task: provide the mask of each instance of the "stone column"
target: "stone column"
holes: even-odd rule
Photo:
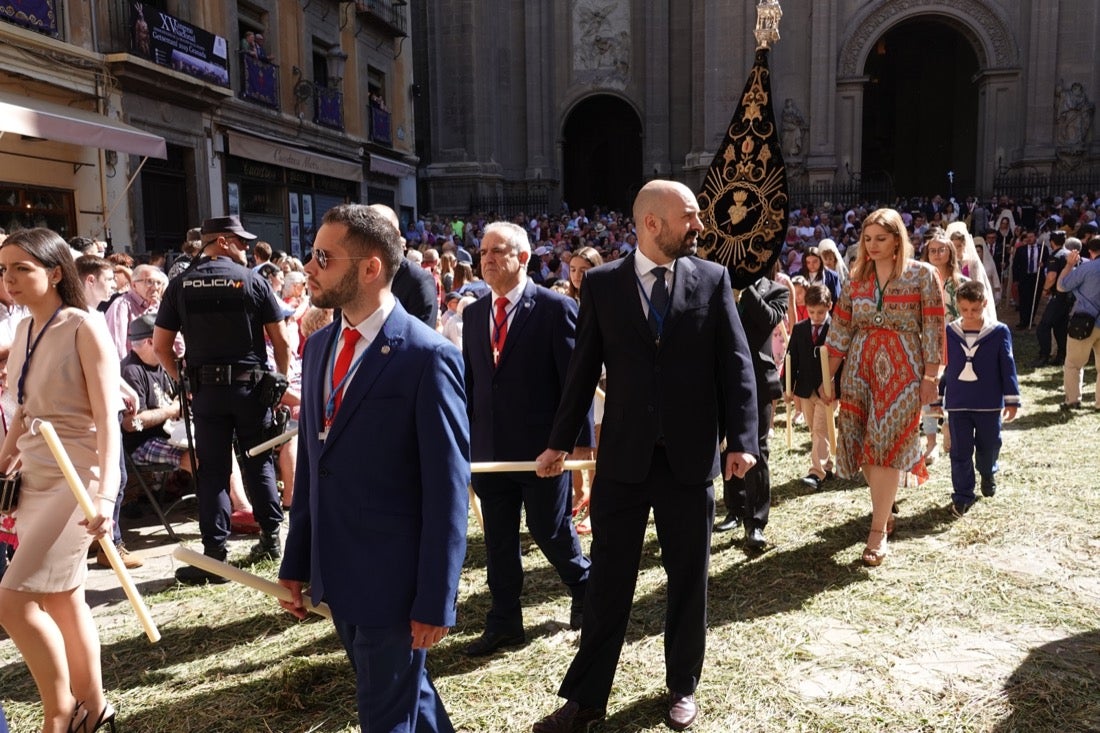
[[[861,76],[838,79],[836,86],[837,94],[836,153],[838,170],[837,175],[862,172],[862,139],[863,93],[868,77]]]
[[[1030,17],[1022,19],[1027,27],[1028,37],[1028,49],[1026,63],[1026,77],[1032,81],[1029,85],[1023,109],[1017,111],[1019,118],[1017,123],[1024,129],[1024,148],[1022,154],[1022,162],[1043,166],[1051,164],[1054,157],[1054,99],[1053,90],[1058,80],[1057,59],[1057,42],[1055,31],[1059,26],[1061,0],[1045,0],[1030,4]]]
[[[1014,148],[1018,140],[1019,123],[1020,69],[1001,70],[985,70],[978,75],[977,82],[979,90],[977,144],[978,155],[976,175],[977,190],[984,196],[994,193],[993,186],[997,171],[1015,159]]]
[[[810,183],[821,181],[832,181],[838,169],[837,148],[838,144],[837,125],[838,88],[837,81],[838,33],[836,0],[815,0],[813,11],[810,15],[810,33],[809,52],[810,56],[809,121],[806,167]]]

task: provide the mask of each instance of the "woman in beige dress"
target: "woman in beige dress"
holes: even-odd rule
[[[20,546],[0,584],[0,623],[21,653],[33,677],[43,703],[43,733],[90,732],[108,726],[114,732],[114,710],[104,697],[98,633],[85,598],[88,547],[95,538],[110,536],[113,510],[119,488],[119,367],[105,327],[85,310],[83,290],[68,245],[57,233],[42,228],[15,232],[0,247],[0,272],[12,298],[30,312],[17,329],[7,369],[7,387],[16,392],[19,405],[0,451],[0,470],[22,469],[22,494],[15,514]],[[52,422],[90,496],[97,515],[92,521],[86,520],[35,423],[39,419]]]

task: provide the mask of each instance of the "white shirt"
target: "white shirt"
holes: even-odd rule
[[[644,316],[648,319],[649,309],[649,301],[656,279],[656,275],[652,273],[653,268],[659,266],[644,254],[639,247],[635,252],[635,273],[645,291],[644,294],[639,291],[639,297],[641,301]],[[664,266],[666,268],[665,279],[666,288],[671,298],[675,267],[678,260],[674,259]]]
[[[352,365],[344,386],[345,395],[358,369],[358,360],[378,335],[382,327],[395,307],[396,301],[392,293],[385,293],[383,297],[381,306],[356,326],[352,326],[346,319],[346,314],[342,315],[340,335],[336,338],[335,349],[335,355],[330,355],[331,367],[327,366],[328,376],[324,384],[324,395],[326,402],[332,391],[332,369],[335,365],[335,360],[343,344],[343,330],[347,328],[353,328],[360,333],[360,338],[356,343],[352,358]]]

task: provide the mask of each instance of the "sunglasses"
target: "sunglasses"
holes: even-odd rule
[[[323,249],[314,248],[312,251],[314,259],[321,270],[327,269],[329,260],[355,260],[368,259],[372,256],[334,257],[330,255]]]

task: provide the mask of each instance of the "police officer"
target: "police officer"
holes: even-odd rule
[[[205,555],[224,561],[227,555],[226,542],[230,532],[229,482],[234,436],[242,453],[240,461],[245,483],[262,536],[251,552],[249,562],[276,558],[280,555],[279,532],[282,516],[271,451],[250,459],[242,452],[266,439],[263,431],[272,419],[271,403],[263,396],[269,375],[264,335],[273,343],[276,367],[282,375],[287,371],[289,352],[281,306],[266,281],[247,267],[247,243],[258,238],[244,229],[236,216],[207,219],[201,227],[202,248],[200,258],[183,274],[170,282],[156,319],[154,346],[158,359],[173,379],[180,380],[172,347],[177,331],[183,333],[186,346],[186,369],[193,395],[200,526]],[[188,565],[176,571],[176,579],[187,585],[225,581],[219,577]]]

